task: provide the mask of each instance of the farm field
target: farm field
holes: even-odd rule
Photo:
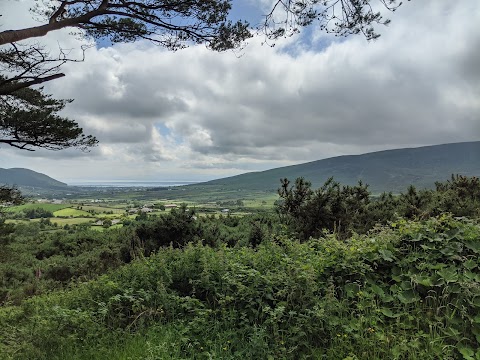
[[[73,208],[63,208],[63,209],[53,212],[54,217],[87,217],[92,215],[86,211]]]
[[[92,218],[80,217],[73,217],[71,218],[51,218],[49,219],[52,224],[56,223],[60,226],[69,225],[76,225],[85,223],[92,222],[96,219]],[[34,219],[31,221],[39,221],[39,219]]]
[[[29,203],[25,204],[11,207],[7,207],[6,210],[8,212],[19,212],[32,209],[41,209],[52,212],[58,211],[69,207],[71,205],[65,204],[59,204],[39,203]]]
[[[124,226],[121,224],[116,224],[114,225],[113,225],[108,228],[106,228],[102,226],[91,226],[90,229],[95,231],[102,232],[106,231],[107,230],[114,229],[118,229]]]
[[[120,214],[125,212],[126,203],[124,206],[116,205],[117,206],[101,205],[85,205],[81,206],[82,210],[87,211],[92,211],[98,213],[105,213],[112,212],[116,214]]]

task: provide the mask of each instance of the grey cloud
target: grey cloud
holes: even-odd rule
[[[84,112],[92,115],[107,116],[111,118],[119,117],[123,118],[127,117],[153,119],[163,118],[174,112],[187,110],[187,105],[178,97],[170,96],[166,88],[156,83],[154,73],[149,79],[135,74],[135,69],[106,69],[101,66],[87,64],[74,64],[69,67],[72,71],[78,72],[80,76],[69,83],[70,79],[65,79],[62,91],[63,96],[75,98],[70,108],[76,112]],[[86,74],[81,65],[92,67]],[[56,86],[61,88],[63,84],[57,82]],[[105,65],[109,67],[108,61]]]
[[[149,162],[157,162],[170,161],[171,159],[170,157],[155,149],[148,145],[144,146],[130,147],[128,148],[129,154],[138,156],[138,160]]]
[[[305,146],[307,142],[332,142],[362,146],[367,150],[374,145],[426,144],[470,140],[478,138],[479,93],[478,87],[471,106],[458,102],[454,105],[445,93],[453,89],[462,96],[469,97],[472,89],[464,86],[465,78],[458,75],[465,61],[471,58],[471,49],[475,49],[475,36],[469,36],[468,25],[463,34],[474,43],[452,52],[448,44],[455,47],[456,37],[449,37],[450,28],[432,38],[427,35],[429,24],[418,24],[416,34],[406,34],[403,43],[397,43],[395,50],[389,42],[390,38],[397,38],[396,29],[389,28],[393,35],[385,34],[377,43],[360,47],[358,39],[333,45],[320,54],[303,53],[294,58],[283,54],[254,59],[255,70],[249,71],[249,64],[236,65],[224,82],[225,92],[217,95],[215,106],[199,106],[175,128],[188,134],[190,121],[209,131],[212,144],[192,148],[205,154],[233,153],[240,155],[264,156],[259,149],[275,145],[281,155],[281,149],[290,146]],[[416,10],[426,12],[445,5],[431,2]],[[400,31],[408,31],[409,24],[398,20]],[[274,64],[273,70],[267,66],[269,60]],[[449,22],[450,26],[458,26],[458,22]]]
[[[152,125],[138,120],[138,119],[112,117],[100,118],[102,117],[90,118],[86,120],[80,117],[76,119],[81,121],[83,126],[84,132],[90,134],[94,134],[101,143],[127,143],[143,143],[150,140],[152,134]]]

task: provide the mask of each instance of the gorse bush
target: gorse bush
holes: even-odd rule
[[[480,337],[480,276],[478,257],[480,250],[480,226],[473,221],[444,215],[423,221],[402,220],[374,230],[367,235],[356,235],[342,241],[331,235],[301,243],[284,235],[271,235],[255,247],[228,247],[224,245],[214,248],[198,243],[179,248],[170,247],[159,249],[155,255],[133,262],[97,279],[66,290],[31,298],[20,306],[0,308],[0,354],[8,358],[102,358],[108,349],[115,348],[120,358],[163,358],[169,348],[176,358],[209,359],[263,358],[390,359],[474,359],[479,357]],[[136,344],[141,340],[150,345],[140,348]]]
[[[281,179],[281,187],[278,192],[283,201],[278,207],[278,212],[283,215],[284,220],[301,240],[320,236],[324,230],[335,232],[339,236],[345,238],[351,235],[352,231],[364,233],[369,228],[365,228],[368,221],[368,213],[367,208],[370,202],[370,195],[365,184],[359,182],[358,186],[343,186],[331,178],[327,180],[323,186],[315,191],[311,190],[311,183],[299,177],[293,186],[289,186],[290,182],[286,179]]]
[[[452,175],[452,179],[443,183],[437,181],[435,190],[417,190],[414,186],[410,186],[405,193],[395,196],[390,193],[384,193],[376,198],[372,198],[367,186],[360,181],[356,186],[348,186],[342,185],[331,178],[327,180],[323,186],[315,190],[311,190],[311,183],[302,178],[298,178],[292,186],[288,179],[281,179],[281,186],[278,190],[281,201],[277,203],[277,209],[282,221],[299,240],[304,241],[311,237],[320,237],[325,231],[334,232],[341,238],[347,238],[354,233],[365,234],[377,224],[385,224],[398,218],[415,219],[425,219],[445,213],[450,213],[456,216],[465,216],[477,219],[480,214],[480,180],[475,177],[469,177],[458,175]]]

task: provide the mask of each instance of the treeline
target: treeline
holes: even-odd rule
[[[49,210],[39,207],[35,208],[31,208],[27,209],[13,213],[8,214],[9,219],[10,218],[17,219],[35,219],[50,218],[54,217],[53,212]]]
[[[434,190],[423,189],[418,191],[414,186],[410,186],[405,193],[395,196],[391,193],[384,193],[376,198],[372,197],[368,189],[368,185],[359,182],[357,186],[348,186],[342,185],[331,178],[319,189],[312,190],[311,183],[302,178],[298,178],[292,186],[288,179],[281,179],[281,186],[278,192],[281,199],[277,204],[277,208],[282,220],[294,235],[303,241],[311,237],[318,237],[326,232],[332,232],[341,238],[348,238],[353,233],[364,234],[378,224],[385,224],[398,218],[413,219],[425,219],[445,213],[450,213],[454,216],[478,217],[480,213],[480,180],[476,177],[468,177],[460,175],[452,175],[451,179],[445,182],[437,182]]]

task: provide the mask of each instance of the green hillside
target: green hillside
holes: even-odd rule
[[[434,186],[435,181],[446,180],[453,173],[474,176],[480,176],[480,141],[474,142],[457,143],[413,148],[398,149],[376,152],[360,155],[342,156],[258,172],[253,172],[194,185],[191,186],[220,187],[227,189],[268,190],[275,191],[279,186],[279,178],[286,178],[293,180],[298,177],[304,177],[313,183],[314,188],[320,186],[332,175],[339,183],[352,185],[361,180],[370,185],[371,192],[378,193],[385,191],[401,192],[405,190],[410,183],[421,188],[428,188]]]
[[[56,180],[44,174],[33,171],[28,169],[20,168],[16,168],[6,169],[0,168],[0,184],[5,184],[10,186],[15,185],[21,188],[36,188],[56,190],[57,189],[66,189],[68,185],[65,183]]]

